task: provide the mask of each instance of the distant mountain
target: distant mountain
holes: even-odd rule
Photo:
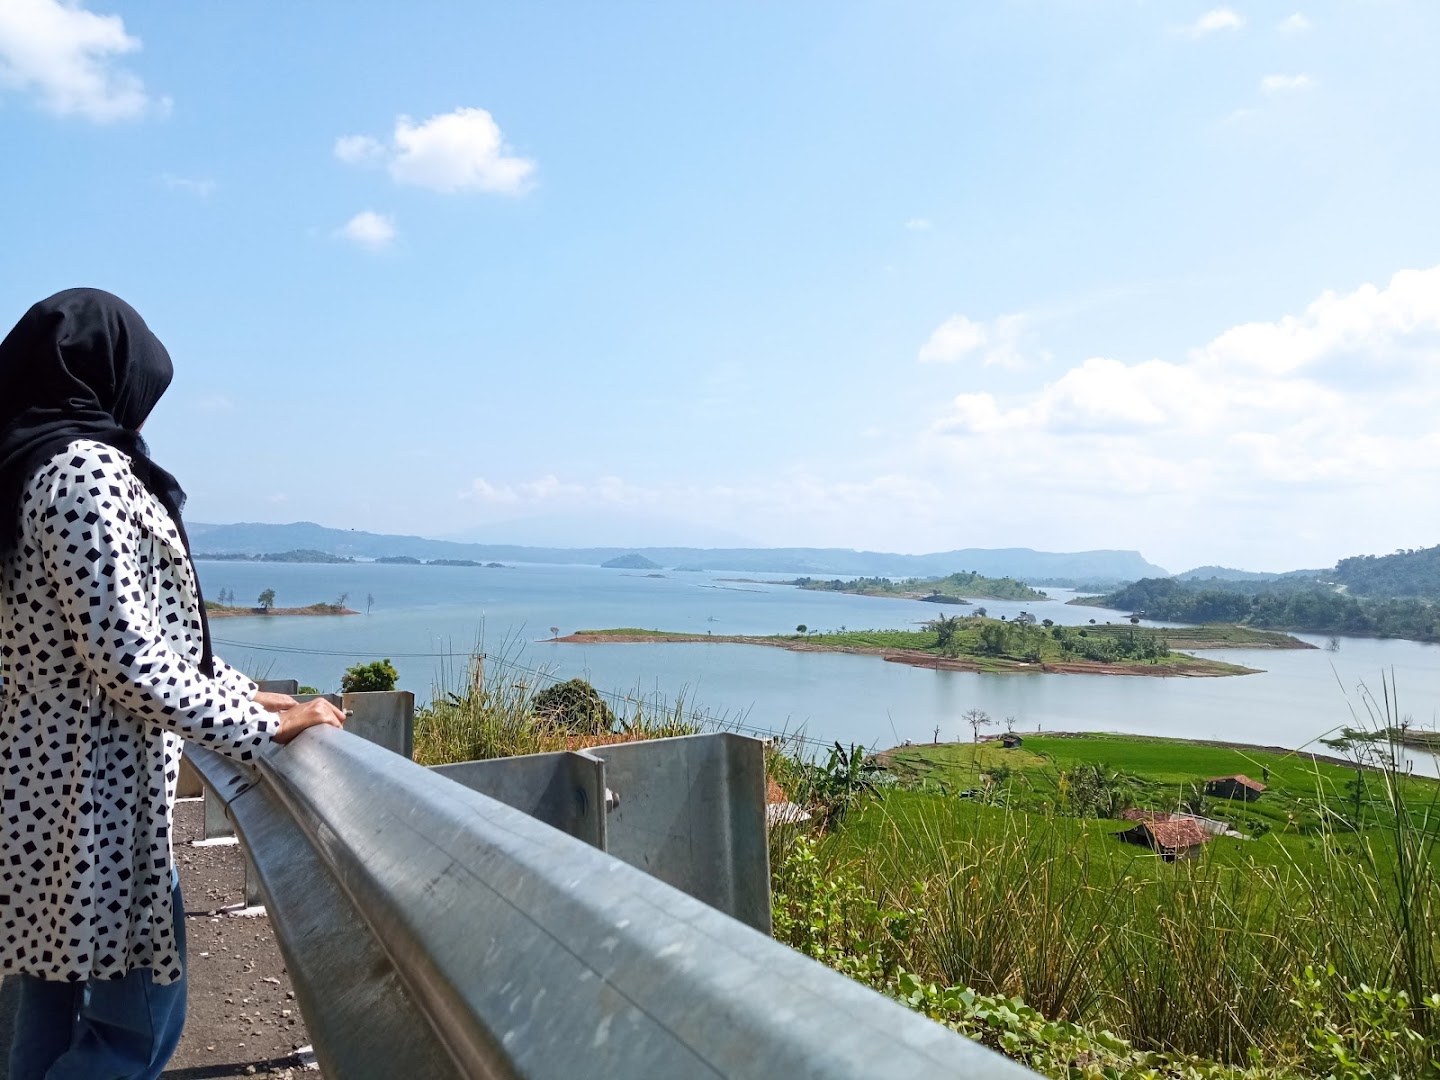
[[[662,566],[703,566],[712,570],[763,572],[798,575],[937,577],[968,570],[990,577],[1010,576],[1022,581],[1044,578],[1050,582],[1088,580],[1131,581],[1146,577],[1167,576],[1167,571],[1151,563],[1135,551],[1101,550],[1071,553],[1043,552],[1026,548],[966,549],[920,555],[819,548],[755,548],[617,547],[559,548],[460,542],[328,528],[311,522],[215,524],[186,523],[195,550],[263,554],[308,549],[362,559],[407,555],[420,559],[465,558],[488,561],[597,565],[634,552]]]
[[[1292,578],[1313,578],[1330,572],[1318,569],[1297,570],[1280,573],[1247,571],[1219,566],[1207,565],[1183,572],[1173,576],[1179,581],[1213,581],[1248,582],[1260,583]]]

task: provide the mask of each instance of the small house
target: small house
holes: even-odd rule
[[[1008,749],[1012,749],[1019,748],[1022,744],[1023,740],[1021,736],[1012,732],[1008,732],[1000,735],[1000,741],[1003,748]]]
[[[1167,862],[1187,857],[1211,839],[1211,835],[1196,822],[1184,818],[1172,820],[1143,820],[1118,835],[1120,839],[1150,847]]]
[[[1256,801],[1266,789],[1265,785],[1242,774],[1213,778],[1206,781],[1205,794],[1216,798],[1237,799],[1249,802]]]

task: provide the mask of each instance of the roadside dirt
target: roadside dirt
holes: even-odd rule
[[[203,838],[203,804],[197,799],[177,802],[175,818],[175,849],[185,906],[189,975],[188,1018],[180,1045],[164,1076],[170,1080],[234,1080],[257,1075],[300,1079],[320,1077],[320,1071],[305,1068],[295,1052],[310,1041],[267,916],[225,915],[224,909],[244,904],[244,860],[238,845],[194,847],[192,842]]]

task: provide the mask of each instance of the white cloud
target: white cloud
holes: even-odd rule
[[[1277,24],[1277,29],[1282,33],[1302,33],[1312,28],[1312,23],[1303,13],[1295,12]]]
[[[1217,8],[1202,14],[1194,23],[1174,28],[1173,33],[1192,38],[1200,38],[1222,30],[1238,30],[1245,25],[1245,18],[1230,8]]]
[[[358,213],[336,232],[336,236],[346,239],[367,250],[378,251],[388,248],[396,237],[397,231],[392,218],[366,209]]]
[[[368,135],[345,135],[336,140],[334,154],[349,165],[385,161],[391,176],[397,183],[419,186],[447,194],[471,191],[516,196],[525,194],[534,185],[535,161],[514,154],[505,142],[501,129],[488,111],[478,108],[461,108],[418,122],[404,115],[397,118],[392,144],[388,146]]]
[[[362,164],[382,159],[385,155],[385,149],[379,141],[369,135],[350,135],[337,138],[334,147],[334,154],[337,159],[348,164]]]
[[[1302,73],[1294,75],[1271,74],[1263,77],[1260,84],[1261,91],[1267,94],[1287,93],[1307,89],[1313,86],[1315,82],[1307,75]]]
[[[963,315],[954,315],[938,326],[919,350],[918,359],[921,363],[954,363],[978,353],[984,365],[1010,368],[1022,366],[1023,360],[1019,348],[1019,341],[1028,319],[1019,312],[1001,316],[989,323],[975,322]]]
[[[1366,285],[1347,293],[1325,292],[1297,315],[1232,327],[1178,360],[1155,359],[1131,364],[1104,357],[1090,358],[1049,382],[1008,398],[973,389],[958,395],[922,439],[944,460],[987,463],[1014,483],[1098,494],[1276,499],[1280,488],[1348,489],[1405,483],[1404,477],[1435,468],[1433,417],[1440,406],[1440,270],[1401,270],[1384,286]]]
[[[208,198],[215,191],[216,183],[212,178],[193,178],[167,173],[162,173],[159,181],[169,190],[178,191],[202,199]]]
[[[904,228],[911,231],[927,231],[931,229],[933,224],[930,219],[919,217],[914,217],[907,220],[904,224]]]
[[[57,0],[3,0],[0,4],[0,86],[36,95],[43,108],[62,116],[78,116],[100,123],[137,118],[151,109],[169,104],[149,97],[139,76],[115,65],[115,58],[141,49],[141,40],[127,32],[120,16],[94,14],[76,3]]]

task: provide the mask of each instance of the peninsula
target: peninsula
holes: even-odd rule
[[[287,608],[234,606],[206,600],[206,615],[211,620],[219,618],[254,617],[265,618],[283,616],[327,616],[356,615],[360,613],[341,604],[331,603],[318,603],[304,607]]]
[[[942,670],[1027,674],[1084,674],[1211,677],[1257,673],[1255,669],[1171,650],[1170,634],[1178,647],[1189,649],[1230,648],[1306,648],[1311,647],[1287,635],[1233,627],[1191,627],[1173,631],[1142,630],[1131,627],[1044,627],[1033,622],[1005,621],[978,617],[942,616],[922,630],[879,630],[763,635],[725,635],[682,633],[630,628],[579,631],[553,641],[581,644],[662,643],[710,643],[760,645],[804,652],[834,652],[877,656],[886,661]]]
[[[864,577],[849,579],[818,580],[802,576],[789,583],[804,590],[841,592],[855,595],[906,598],[936,603],[965,604],[972,599],[1048,601],[1048,595],[1011,577],[987,577],[973,570],[940,577],[893,579],[886,577]]]

